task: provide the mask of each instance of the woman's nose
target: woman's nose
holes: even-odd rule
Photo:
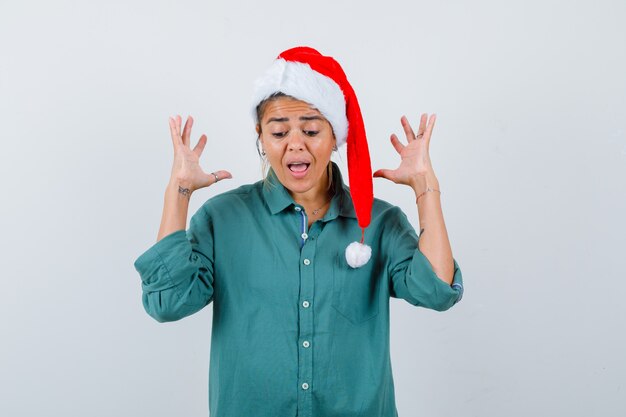
[[[291,150],[303,150],[304,148],[304,140],[303,133],[297,132],[292,133],[294,134],[289,135],[288,149]]]

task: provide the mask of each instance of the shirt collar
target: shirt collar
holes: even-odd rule
[[[340,215],[346,217],[356,218],[356,216],[349,189],[344,183],[339,167],[333,162],[331,162],[332,166],[334,195],[331,201],[329,209],[322,220],[324,222],[332,220]],[[262,185],[262,191],[271,213],[274,215],[295,204],[293,199],[285,187],[280,182],[270,167],[266,180]]]

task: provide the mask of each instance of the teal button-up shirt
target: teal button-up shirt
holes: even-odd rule
[[[211,417],[397,417],[390,355],[389,324],[389,297],[402,298],[413,305],[441,311],[449,308],[461,299],[463,291],[461,271],[455,259],[453,284],[449,285],[436,276],[429,261],[418,249],[418,237],[404,213],[397,207],[378,199],[374,200],[371,224],[365,229],[365,242],[372,247],[372,258],[362,267],[353,270],[345,260],[345,248],[361,236],[350,195],[337,166],[333,164],[334,197],[324,218],[307,227],[307,215],[303,207],[297,204],[271,171],[268,175],[269,186],[260,181],[215,196],[206,201],[191,218],[189,229],[174,232],[164,237],[137,258],[134,265],[141,277],[144,309],[159,322],[174,321],[195,313],[212,302],[213,308],[209,379],[209,408]]]

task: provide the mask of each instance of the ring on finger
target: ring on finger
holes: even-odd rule
[[[215,182],[218,182],[219,180],[219,179],[218,175],[214,172],[212,172],[211,175],[213,175],[215,178]]]

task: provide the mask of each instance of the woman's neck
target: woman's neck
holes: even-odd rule
[[[311,210],[315,210],[321,207],[331,199],[332,195],[332,190],[325,188],[323,190],[319,190],[314,193],[310,192],[304,193],[290,193],[295,202],[300,205],[304,207],[309,213]]]
[[[302,199],[296,200],[294,197],[294,201],[298,204],[304,207],[304,212],[306,213],[309,227],[316,221],[322,219],[328,210],[333,196],[333,190],[325,190],[325,193],[321,196],[316,196],[316,198],[307,200],[308,199]]]
[[[304,207],[309,212],[317,209],[324,205],[328,201],[332,195],[332,191],[329,187],[329,179],[327,175],[324,175],[317,185],[305,192],[301,193],[296,193],[289,191],[290,194],[296,203]]]

